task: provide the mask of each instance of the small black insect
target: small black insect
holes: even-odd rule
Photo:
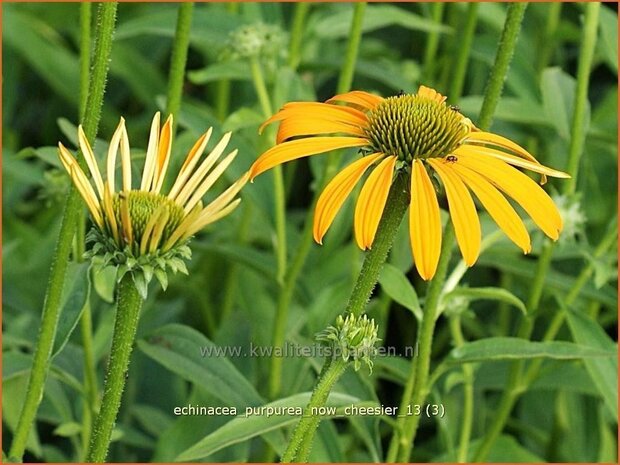
[[[449,155],[446,157],[446,161],[449,162],[453,163],[457,161],[459,159],[454,155]]]
[[[460,112],[460,108],[458,106],[454,105],[449,105],[449,107],[452,111],[459,112]]]
[[[401,89],[401,91],[400,89],[397,95],[399,97],[405,96],[406,94],[406,92],[405,91]]]

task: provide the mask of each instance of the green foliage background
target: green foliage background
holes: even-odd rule
[[[493,461],[616,461],[617,383],[616,335],[617,331],[617,252],[615,246],[598,257],[594,249],[617,224],[617,13],[613,4],[603,5],[590,85],[586,138],[576,197],[585,222],[572,231],[568,227],[555,250],[532,340],[539,341],[556,312],[566,312],[567,320],[556,339],[579,344],[581,353],[557,343],[541,347],[502,338],[515,336],[544,240],[541,232],[532,232],[533,254],[525,256],[502,236],[493,242],[445,300],[433,347],[433,367],[441,367],[429,400],[446,408],[444,418],[424,418],[413,455],[414,461],[454,461],[460,432],[463,389],[462,363],[473,363],[475,405],[471,451],[492,420],[511,360],[544,357],[539,375],[523,394],[487,460]],[[177,417],[172,408],[189,404],[244,407],[274,400],[281,405],[304,405],[322,361],[317,358],[285,358],[281,399],[266,399],[268,358],[201,356],[200,346],[269,346],[278,290],[273,249],[274,219],[270,174],[243,189],[243,207],[193,240],[189,277],[174,277],[166,294],[153,284],[143,311],[110,461],[171,461],[201,440],[202,455],[193,457],[204,461],[258,461],[271,458],[269,447],[281,452],[294,418]],[[2,151],[3,219],[3,444],[6,452],[21,409],[53,251],[69,181],[56,156],[57,141],[75,148],[79,93],[79,4],[3,4],[3,142]],[[294,3],[205,4],[195,6],[186,78],[171,171],[206,127],[214,126],[214,139],[233,129],[232,147],[241,153],[227,174],[227,183],[239,177],[271,142],[256,133],[263,118],[251,80],[249,63],[226,55],[230,33],[241,26],[265,22],[281,29],[283,42],[263,63],[274,109],[291,100],[324,100],[334,95],[352,15],[352,4],[312,4],[304,23],[299,64],[289,63],[288,46]],[[530,4],[492,130],[525,145],[542,163],[562,170],[566,167],[584,5],[565,3],[555,35],[544,37],[550,4]],[[83,341],[78,322],[86,298],[93,312],[93,343],[100,389],[109,348],[114,314],[113,272],[90,276],[85,265],[71,264],[52,366],[26,460],[77,462],[83,455],[84,390]],[[368,4],[352,87],[387,95],[415,91],[422,82],[447,95],[451,87],[467,4],[446,4],[442,24],[431,21],[432,4],[387,4]],[[142,159],[153,112],[164,109],[170,51],[178,4],[121,3],[96,151],[102,158],[120,115],[126,118],[134,161]],[[349,201],[320,246],[314,244],[295,290],[286,332],[288,341],[306,345],[343,310],[363,257],[351,238],[352,205]],[[406,227],[402,228],[367,312],[378,321],[384,344],[401,350],[415,342],[417,320],[426,285],[413,270]],[[355,417],[322,421],[311,457],[312,461],[382,461],[392,428],[389,418]],[[461,99],[447,97],[475,122],[506,11],[505,4],[481,3]],[[402,356],[378,357],[373,372],[348,370],[330,401],[333,405],[366,404],[398,405],[408,363]],[[295,253],[317,178],[326,156],[286,165],[288,256]],[[448,322],[458,314],[466,340],[475,341],[455,350]],[[591,273],[578,298],[568,307],[564,301],[584,268]],[[438,33],[438,52],[425,62],[425,47],[431,33]],[[497,229],[486,213],[480,213],[486,236]],[[341,154],[341,165],[356,155],[353,150]],[[548,191],[558,191],[562,183],[550,181]]]

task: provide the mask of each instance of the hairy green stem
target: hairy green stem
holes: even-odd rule
[[[584,125],[586,117],[586,109],[588,102],[588,90],[593,59],[597,38],[600,3],[588,3],[585,7],[585,17],[582,41],[578,63],[575,102],[571,128],[571,140],[569,148],[569,157],[566,171],[573,176],[564,183],[563,188],[563,194],[571,194],[575,192],[580,162],[583,152],[586,135]]]
[[[281,458],[281,463],[303,463],[307,461],[311,448],[313,438],[320,421],[320,416],[311,414],[313,410],[326,405],[331,390],[337,381],[346,369],[347,363],[340,356],[339,358],[327,359],[320,374],[312,394],[309,402],[304,410],[304,414],[294,431]]]
[[[468,4],[468,11],[464,31],[459,35],[461,38],[458,54],[456,55],[455,62],[453,69],[452,83],[450,87],[449,97],[452,102],[458,103],[462,94],[469,57],[478,19],[478,13],[479,3],[473,2]]]
[[[422,321],[419,328],[417,344],[418,350],[417,357],[412,358],[408,377],[403,394],[399,411],[403,415],[416,405],[422,405],[425,400],[429,390],[428,379],[434,330],[437,317],[437,312],[442,290],[447,274],[449,262],[454,241],[454,233],[452,227],[448,225],[445,230],[437,271],[430,283],[427,291]],[[388,452],[387,462],[409,462],[420,418],[419,414],[398,417],[397,427],[392,438]]]
[[[79,43],[80,53],[79,57],[80,67],[80,95],[79,118],[81,122],[84,119],[86,108],[89,86],[90,54],[91,48],[91,21],[92,4],[89,2],[80,3],[80,36]]]
[[[596,40],[596,34],[598,23],[599,4],[591,3],[586,6],[586,25],[584,29],[577,74],[577,85],[575,106],[573,116],[573,129],[569,151],[568,171],[572,176],[570,184],[564,184],[564,194],[570,194],[574,192],[578,173],[578,166],[582,151],[585,138],[583,127],[587,97],[589,77]],[[497,408],[490,427],[482,439],[473,461],[480,462],[485,460],[495,441],[503,429],[515,404],[524,388],[526,380],[523,374],[524,362],[520,360],[513,363],[510,370],[507,386]],[[534,282],[528,300],[528,311],[534,314],[522,320],[518,332],[518,337],[529,338],[533,330],[536,313],[542,294],[545,278],[550,267],[552,256],[555,244],[547,243],[538,262]],[[556,317],[558,321],[553,323],[550,327],[560,329],[562,317]]]
[[[190,2],[179,3],[179,7],[175,35],[172,47],[168,80],[167,98],[166,105],[166,113],[177,116],[180,110],[183,90],[184,78],[190,38],[190,33],[194,3]]]
[[[485,91],[485,96],[479,116],[478,123],[480,127],[488,129],[491,124],[492,118],[501,95],[505,80],[514,51],[520,30],[527,3],[509,3],[508,8],[507,15],[494,62]]]
[[[309,214],[306,218],[298,247],[289,267],[284,276],[284,281],[279,293],[276,311],[273,343],[273,347],[280,347],[285,340],[286,326],[289,308],[297,281],[312,246],[312,231],[313,215]],[[346,73],[352,73],[355,68],[357,53],[361,39],[364,8],[356,4],[350,31],[346,57],[341,72],[337,93],[342,93],[350,91],[351,79],[346,79]],[[279,395],[281,388],[282,358],[272,357],[269,378],[269,390],[270,398],[275,398]],[[338,160],[334,153],[329,153],[324,170],[316,191],[309,211],[313,211],[321,191],[331,177],[337,166]]]
[[[430,84],[434,82],[434,76],[436,68],[436,58],[439,42],[439,33],[436,29],[428,33],[424,56],[424,62],[423,71],[424,81]],[[431,17],[434,23],[440,23],[442,19],[445,6],[444,2],[434,2],[432,5],[432,10]]]
[[[291,35],[290,35],[288,64],[291,69],[296,70],[301,60],[301,47],[306,17],[310,7],[310,3],[306,2],[297,2],[295,6],[291,28]]]
[[[62,292],[68,264],[68,259],[80,211],[83,207],[80,194],[72,184],[67,198],[60,227],[59,236],[53,256],[43,308],[43,313],[36,347],[25,399],[9,453],[11,460],[21,461],[25,450],[28,437],[35,420],[37,410],[43,395],[43,390],[50,364],[50,357],[56,334]],[[100,118],[107,73],[111,51],[117,4],[116,2],[104,2],[99,8],[98,26],[87,103],[83,126],[88,140],[95,139]],[[85,162],[82,158],[79,163],[84,167]]]
[[[372,248],[367,254],[348,303],[345,314],[352,313],[357,316],[361,315],[377,282],[381,268],[384,264],[409,202],[409,193],[407,189],[407,176],[400,174],[395,180],[391,188]],[[320,418],[315,416],[305,416],[296,427],[292,436],[282,457],[282,462],[306,462]],[[312,407],[324,406],[332,386],[344,371],[346,364],[341,358],[330,359],[328,358],[319,377],[312,397],[306,411],[310,412]]]
[[[473,422],[474,402],[473,377],[473,368],[471,364],[463,364],[461,369],[463,374],[463,392],[462,417],[457,456],[457,462],[462,463],[467,462],[469,444],[471,437],[472,426]],[[461,324],[461,315],[455,315],[449,319],[450,330],[456,348],[462,346],[465,342],[462,331]]]
[[[342,68],[339,77],[337,88],[337,93],[343,93],[348,91],[351,87],[353,79],[362,32],[362,28],[366,6],[366,2],[355,3],[353,17],[349,34],[349,39]]]
[[[120,406],[122,394],[124,389],[131,354],[138,325],[139,317],[143,301],[133,282],[132,274],[128,273],[121,279],[118,287],[117,308],[110,356],[104,384],[104,391],[100,411],[96,419],[86,461],[99,463],[104,461],[106,457],[112,432]]]

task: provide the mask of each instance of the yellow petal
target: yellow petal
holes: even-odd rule
[[[169,208],[164,208],[159,214],[157,218],[155,226],[152,231],[150,239],[149,252],[153,253],[157,250],[160,244],[163,234],[163,232],[168,222],[170,216],[170,212]]]
[[[126,244],[133,247],[133,228],[131,220],[131,216],[129,212],[129,204],[127,196],[124,192],[120,192],[119,196],[121,219],[122,235]]]
[[[121,116],[119,124],[112,137],[109,147],[107,157],[107,180],[106,184],[112,195],[115,193],[115,180],[116,158],[124,131],[125,131],[125,120]]]
[[[418,90],[417,95],[433,100],[439,103],[442,103],[448,98],[439,93],[435,90],[431,88],[421,85]]]
[[[457,162],[452,165],[453,169],[473,192],[493,219],[512,241],[520,247],[527,255],[531,250],[530,237],[521,219],[514,209],[503,195],[488,181],[483,176]]]
[[[203,210],[210,213],[214,213],[222,209],[232,201],[235,196],[245,185],[249,179],[249,173],[247,172],[242,176],[234,183],[230,186],[221,194],[215,199],[208,204]]]
[[[397,156],[390,156],[382,160],[377,167],[373,170],[364,184],[361,191],[356,205],[354,222],[355,226],[355,235],[358,246],[363,250],[371,248],[382,215],[392,182],[393,174]]]
[[[274,122],[290,118],[304,118],[308,117],[333,121],[337,121],[354,125],[363,126],[367,124],[367,116],[361,111],[350,107],[342,106],[338,106],[317,102],[292,102],[285,104],[283,108],[263,123],[259,129],[260,134],[266,126]]]
[[[83,130],[82,125],[79,125],[78,130],[79,145],[83,155],[84,156],[98,192],[100,200],[103,198],[103,180],[95,156]]]
[[[376,153],[361,158],[349,165],[337,174],[329,183],[322,192],[317,202],[314,218],[313,229],[313,235],[314,239],[317,243],[322,244],[322,240],[326,232],[331,225],[337,213],[359,180],[370,166],[377,160],[384,156],[382,153]]]
[[[104,193],[104,197],[102,203],[102,208],[104,213],[105,221],[108,227],[111,232],[114,239],[118,245],[122,247],[123,245],[119,239],[119,234],[118,227],[113,206],[113,199],[110,193],[110,189],[105,184]]]
[[[212,127],[207,132],[201,136],[190,150],[180,170],[176,180],[168,195],[170,198],[174,199],[184,185],[191,174],[193,169],[204,151],[212,133]]]
[[[277,145],[263,153],[254,163],[250,169],[250,177],[252,181],[258,175],[280,164],[304,157],[342,148],[351,147],[359,147],[368,145],[368,141],[364,138],[348,137],[311,137],[313,138],[302,139],[286,142]]]
[[[530,178],[523,173],[503,162],[490,157],[481,156],[465,146],[461,146],[458,150],[460,154],[458,158],[459,162],[484,176],[490,181],[521,205],[539,227],[553,240],[557,240],[562,227],[562,220],[557,208],[548,194]]]
[[[537,161],[533,162],[529,161],[517,156],[512,155],[487,147],[483,146],[467,145],[468,148],[484,156],[490,156],[512,165],[517,166],[542,174],[543,176],[547,175],[559,178],[570,178],[570,175],[564,172],[552,169],[541,164]],[[540,184],[544,184],[542,179]],[[542,178],[546,181],[546,177]]]
[[[219,178],[230,164],[234,160],[239,151],[235,149],[221,161],[197,187],[184,207],[185,214],[188,214],[192,209],[201,199]]]
[[[299,136],[305,136],[321,134],[336,133],[345,133],[350,135],[365,136],[364,130],[359,126],[354,126],[349,123],[342,122],[320,118],[303,117],[305,118],[287,118],[282,121],[278,129],[276,141],[278,144],[292,137]]]
[[[169,162],[171,150],[173,117],[174,116],[170,115],[162,128],[159,140],[157,161],[153,178],[153,185],[151,191],[155,193],[159,193],[163,184]]]
[[[347,93],[339,94],[327,100],[327,103],[338,101],[357,105],[367,110],[370,110],[374,108],[384,100],[382,97],[371,94],[366,92],[360,91],[352,91]]]
[[[467,188],[463,183],[456,172],[452,168],[453,163],[440,159],[427,159],[428,163],[436,170],[444,185],[448,201],[451,220],[453,224],[458,244],[465,262],[468,266],[472,266],[477,259],[480,251],[481,231],[479,220],[474,202]]]
[[[146,191],[150,190],[152,184],[156,161],[157,159],[160,130],[160,112],[157,112],[154,116],[151,126],[144,167],[141,182],[140,190]]]
[[[231,213],[235,210],[240,203],[242,199],[236,199],[236,200],[227,205],[226,207],[216,212],[212,213],[205,213],[204,209],[198,217],[185,233],[181,239],[182,240],[187,238],[195,234],[208,225],[217,221],[223,218]]]
[[[132,178],[131,167],[130,150],[130,146],[129,142],[126,127],[122,134],[120,143],[121,159],[122,172],[123,186],[123,190],[127,191],[131,191]]]
[[[412,164],[410,213],[409,220],[411,245],[415,264],[419,274],[425,280],[431,279],[435,274],[440,254],[442,237],[442,230],[439,207],[433,185],[421,161],[416,159]]]

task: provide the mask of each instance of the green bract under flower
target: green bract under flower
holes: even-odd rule
[[[60,159],[87,204],[95,224],[87,239],[94,244],[88,256],[101,258],[103,266],[113,265],[118,267],[118,280],[130,272],[140,294],[145,298],[149,281],[155,276],[165,289],[167,285],[167,270],[188,273],[183,260],[191,259],[191,252],[187,244],[193,235],[209,224],[222,218],[234,210],[240,201],[236,196],[248,179],[248,174],[244,175],[204,208],[202,198],[236,157],[237,151],[233,151],[218,163],[230,138],[230,133],[226,134],[206,157],[200,161],[212,132],[211,128],[201,136],[189,152],[170,191],[165,196],[161,192],[170,158],[172,138],[172,115],[168,119],[160,130],[160,116],[158,112],[153,119],[145,163],[139,189],[133,189],[129,140],[122,119],[111,141],[107,159],[107,177],[104,183],[95,157],[81,127],[78,131],[80,147],[92,176],[92,185],[75,159],[63,145],[59,144]],[[123,187],[117,191],[115,182],[116,158],[120,149]]]
[[[461,114],[444,104],[420,95],[406,95],[385,98],[380,104],[368,112],[368,125],[365,130],[373,151],[395,155],[402,161],[410,162],[414,159],[425,159],[431,157],[443,157],[451,153],[460,143],[469,131]]]

